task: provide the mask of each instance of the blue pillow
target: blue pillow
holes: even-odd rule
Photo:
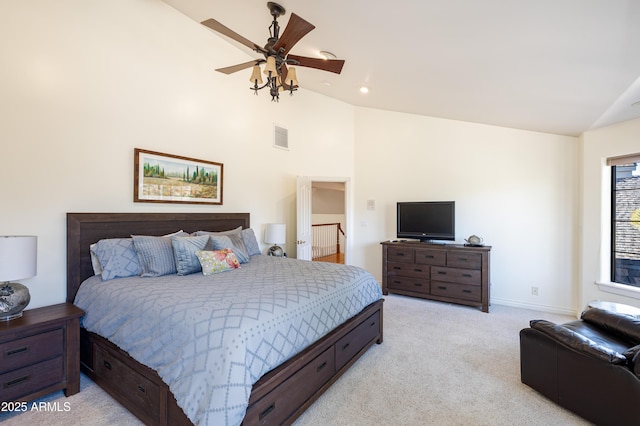
[[[251,228],[241,230],[241,234],[242,238],[247,251],[248,255],[251,256],[262,254],[254,232]]]
[[[171,241],[175,260],[176,269],[178,275],[187,275],[199,272],[202,270],[200,262],[196,255],[196,251],[203,250],[209,239],[208,235],[202,236],[189,236],[183,237],[175,236],[171,237]]]
[[[250,260],[249,256],[243,242],[241,234],[233,234],[231,235],[211,235],[210,239],[214,250],[220,250],[229,248],[232,249],[237,259],[241,264],[246,263]]]
[[[154,277],[172,274],[176,274],[177,272],[172,245],[171,237],[142,236],[132,235],[134,247],[138,255],[142,272],[141,277]]]
[[[126,277],[139,275],[141,271],[138,256],[134,248],[132,239],[115,238],[113,239],[107,239],[99,240],[95,246],[95,254],[102,269],[101,274],[103,280],[109,280],[120,277]]]

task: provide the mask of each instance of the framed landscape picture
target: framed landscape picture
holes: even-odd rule
[[[134,202],[184,203],[222,205],[223,181],[223,164],[219,163],[157,152],[134,148]]]

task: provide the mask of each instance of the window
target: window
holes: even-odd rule
[[[613,282],[640,288],[640,166],[640,159],[637,155],[609,160],[608,164],[612,165],[612,189],[611,193],[612,217],[611,278]]]

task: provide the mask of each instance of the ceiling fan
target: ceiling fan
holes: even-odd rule
[[[287,12],[279,3],[267,2],[267,6],[271,13],[273,20],[269,30],[270,36],[267,42],[263,47],[238,34],[214,19],[206,19],[202,24],[248,47],[254,51],[263,55],[265,57],[215,70],[229,75],[230,74],[253,66],[253,71],[250,80],[254,85],[249,88],[257,94],[258,90],[268,87],[273,101],[279,101],[279,92],[285,90],[291,94],[298,89],[298,81],[294,65],[318,69],[340,74],[345,60],[313,58],[289,54],[292,47],[309,32],[316,27],[293,13],[280,38],[280,28],[277,18]],[[264,72],[267,81],[264,85],[259,66],[266,62]]]

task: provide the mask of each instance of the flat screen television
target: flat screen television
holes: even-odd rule
[[[437,240],[455,240],[455,201],[431,201],[427,202],[397,202],[397,238],[407,238],[418,239],[422,241]]]

